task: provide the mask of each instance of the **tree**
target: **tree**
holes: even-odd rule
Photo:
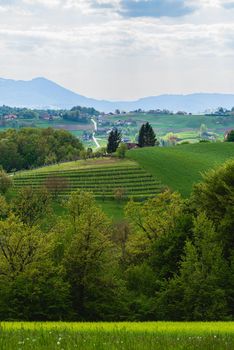
[[[67,316],[70,310],[69,297],[69,285],[63,279],[63,274],[60,268],[54,265],[51,257],[53,250],[53,236],[44,234],[37,227],[30,227],[24,224],[12,214],[6,221],[0,221],[0,314],[1,319],[10,320],[20,320],[35,321],[63,319]]]
[[[183,201],[181,197],[178,193],[171,193],[170,191],[166,191],[152,198],[149,199],[143,203],[129,201],[125,209],[125,213],[134,226],[135,230],[141,233],[148,241],[152,242],[157,240],[158,236],[165,234],[174,228],[176,224],[177,218],[181,215],[183,208]]]
[[[234,130],[231,130],[227,135],[227,137],[225,141],[228,142],[234,142]]]
[[[8,215],[10,211],[10,209],[8,204],[5,199],[6,198],[0,195],[0,220],[5,219]]]
[[[89,147],[88,149],[87,147],[87,156],[88,158],[92,158],[93,156],[93,149]]]
[[[147,123],[142,125],[140,129],[138,139],[138,143],[140,147],[154,146],[159,144],[156,138],[156,136],[153,129],[151,125],[147,122]]]
[[[169,283],[166,291],[162,293],[165,303],[168,303],[168,298],[172,296],[172,293],[178,297],[169,300],[170,308],[165,307],[165,312],[166,318],[175,319],[175,310],[177,310],[177,319],[183,319],[195,321],[221,320],[228,316],[228,306],[225,288],[226,281],[228,278],[228,272],[227,265],[222,254],[222,249],[220,245],[216,240],[215,228],[211,221],[207,218],[205,214],[201,213],[194,221],[194,234],[193,241],[188,240],[185,247],[185,255],[183,258],[179,275],[174,277]]]
[[[68,279],[71,285],[73,306],[77,319],[83,320],[87,319],[92,320],[103,319],[107,320],[114,311],[113,310],[116,306],[116,297],[118,294],[115,289],[120,282],[116,280],[116,274],[115,259],[113,256],[113,245],[110,239],[110,222],[102,211],[96,204],[93,195],[80,191],[72,193],[67,205],[69,214],[67,227],[71,232],[71,240],[68,248],[65,254],[64,263]]]
[[[43,188],[36,189],[32,187],[25,187],[19,192],[13,202],[13,209],[16,215],[18,215],[22,222],[30,226],[37,224],[51,212],[51,199],[47,189]]]
[[[140,129],[139,132],[138,140],[138,144],[140,147],[144,147],[145,145],[145,124],[143,124]]]
[[[207,132],[207,126],[205,124],[201,124],[199,133],[199,137],[202,139],[206,136]]]
[[[19,130],[9,130],[5,131],[0,134],[0,165],[2,165],[4,169],[8,171],[24,169],[29,169],[47,164],[55,163],[68,160],[74,160],[78,158],[79,154],[83,147],[80,141],[74,136],[67,131],[63,130],[56,130],[52,128],[43,129],[35,128],[22,128]]]
[[[58,197],[61,192],[65,192],[69,187],[69,183],[68,179],[62,176],[54,175],[49,175],[45,181],[44,185],[45,187],[48,191],[54,198],[58,198]]]
[[[135,202],[132,200],[126,205],[125,212],[126,217],[130,222],[132,229],[128,245],[129,254],[133,263],[138,264],[148,259],[153,253],[152,251],[157,241],[175,231],[178,219],[180,218],[183,212],[184,203],[179,194],[166,191],[166,192],[149,199],[143,203]]]
[[[234,224],[234,193],[233,189],[234,179],[234,161],[230,160],[217,168],[208,172],[203,175],[203,182],[195,185],[191,198],[191,206],[193,206],[197,212],[205,212],[206,216],[214,223],[217,232],[224,247],[225,256],[230,256],[233,254],[234,242],[233,230]]]
[[[116,152],[117,156],[121,159],[124,159],[126,155],[127,147],[128,146],[124,143],[120,143]]]
[[[116,152],[117,148],[118,148],[121,141],[121,134],[116,127],[115,129],[111,130],[110,135],[109,133],[107,148],[107,153],[111,154],[112,153]]]
[[[6,194],[8,190],[9,190],[13,183],[11,178],[7,175],[5,171],[1,170],[0,171],[0,194]]]
[[[121,202],[124,199],[125,193],[126,192],[124,188],[123,187],[119,187],[119,188],[114,189],[114,197],[117,202]]]

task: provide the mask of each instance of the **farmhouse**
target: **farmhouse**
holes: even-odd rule
[[[13,114],[8,114],[10,115],[5,115],[4,118],[6,120],[13,120],[17,119],[17,116]]]
[[[127,142],[125,143],[128,149],[129,150],[139,148],[139,145],[137,143],[133,143]]]

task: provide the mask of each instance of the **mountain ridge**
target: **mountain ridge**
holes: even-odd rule
[[[195,113],[201,113],[207,110],[214,110],[221,106],[229,109],[234,106],[234,94],[216,93],[203,93],[181,94],[166,94],[144,97],[136,100],[128,101],[116,101],[100,100],[87,97],[72,91],[50,80],[43,77],[37,77],[30,80],[17,80],[0,78],[0,105],[7,105],[13,107],[42,108],[67,109],[77,105],[84,107],[93,107],[102,112],[112,112],[116,109],[127,111],[139,109],[145,110],[156,109],[167,109],[171,111],[176,112],[180,110]]]

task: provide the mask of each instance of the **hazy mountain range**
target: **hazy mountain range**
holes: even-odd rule
[[[221,106],[229,109],[234,106],[234,94],[227,94],[199,93],[187,95],[164,95],[147,97],[134,101],[120,101],[116,102],[103,100],[97,100],[80,95],[44,78],[38,78],[28,81],[5,79],[0,78],[0,105],[6,105],[14,107],[43,108],[65,109],[66,108],[70,109],[74,106],[93,107],[99,111],[110,112],[118,109],[127,111],[139,109],[147,110],[154,109],[167,109],[175,112],[179,110],[196,113],[203,112],[210,109],[213,110]]]

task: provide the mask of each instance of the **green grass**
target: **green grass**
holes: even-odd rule
[[[234,348],[234,323],[230,322],[196,323],[148,322],[150,323],[1,323],[0,328],[0,350],[52,350],[56,349],[71,350],[75,349],[84,350],[191,350],[230,350]]]
[[[17,175],[24,174],[24,175],[31,174],[29,175],[40,173],[49,172],[60,171],[69,170],[88,169],[108,167],[114,166],[115,167],[120,167],[125,166],[127,167],[136,166],[137,162],[127,159],[121,160],[117,158],[102,158],[98,159],[91,159],[74,161],[56,164],[48,166],[41,167],[33,170],[27,171],[21,171],[15,174]]]
[[[124,218],[124,206],[125,206],[127,202],[125,201],[117,202],[119,201],[113,200],[109,200],[101,201],[103,200],[98,200],[98,204],[100,205],[102,209],[108,217],[110,217],[114,221],[118,221]]]
[[[157,147],[132,150],[127,153],[128,158],[135,161],[149,173],[159,180],[165,185],[170,187],[172,189],[180,192],[184,197],[188,196],[191,192],[193,185],[202,179],[202,173],[221,164],[230,158],[234,158],[234,143],[198,143],[200,144],[186,145],[182,145],[174,147],[164,148]]]
[[[127,203],[128,202],[124,201],[119,202],[114,200],[106,200],[104,201],[100,199],[96,201],[98,202],[97,203],[102,209],[107,216],[115,222],[120,220],[123,219],[124,215],[124,207]],[[62,202],[53,201],[52,203],[52,207],[54,212],[56,216],[63,216],[67,215],[67,210],[62,200]]]
[[[221,122],[219,116],[193,115],[157,115],[141,113],[136,114],[132,113],[133,114],[121,115],[110,116],[106,119],[113,121],[131,119],[137,122],[138,128],[140,124],[147,121],[157,130],[160,135],[164,135],[170,131],[176,133],[183,131],[187,131],[193,129],[193,131],[198,133],[200,128],[201,124],[205,124],[209,130],[224,136],[225,129],[226,130],[233,127],[234,120],[234,116],[228,118],[224,118],[225,122]]]

